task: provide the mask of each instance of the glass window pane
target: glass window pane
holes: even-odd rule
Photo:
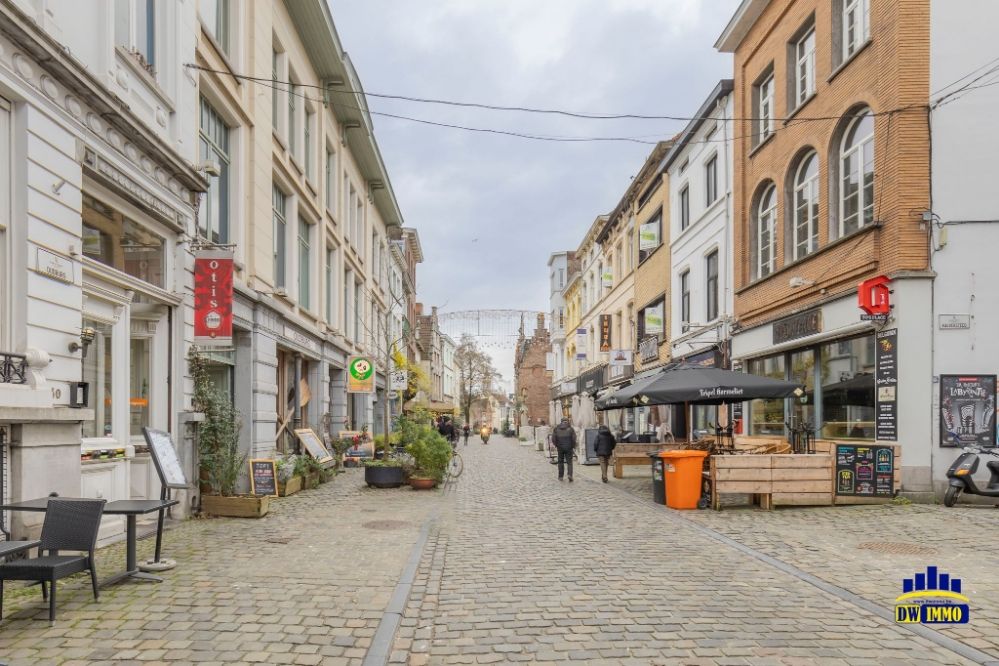
[[[822,437],[833,439],[873,439],[875,422],[875,390],[874,377],[875,353],[873,334],[864,337],[824,344],[821,348],[821,395],[823,426],[821,431]]]
[[[165,283],[164,268],[165,247],[163,238],[153,233],[108,205],[84,193],[83,200],[83,252],[86,257],[159,287],[163,287]]]
[[[805,385],[805,392],[801,397],[791,397],[791,427],[797,427],[807,423],[814,432],[815,424],[815,379],[814,350],[806,349],[791,354],[789,379]]]
[[[750,435],[784,435],[785,429],[784,399],[758,399],[750,401]],[[746,371],[750,374],[778,379],[785,379],[785,358],[783,354],[766,358],[749,360]]]
[[[95,330],[95,338],[88,348],[82,362],[82,373],[83,381],[89,383],[89,405],[94,411],[95,417],[93,421],[84,421],[83,426],[83,437],[109,437],[113,435],[112,400],[112,330],[111,325],[84,319],[83,327]]]
[[[142,427],[149,427],[150,363],[150,338],[132,338],[130,342],[130,388],[129,401],[130,423],[130,436],[142,436]]]

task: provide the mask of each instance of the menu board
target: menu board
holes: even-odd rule
[[[996,447],[996,375],[940,375],[940,446],[951,447],[977,446],[984,447]]]
[[[251,493],[255,495],[261,495],[278,496],[276,481],[277,476],[275,459],[253,459],[249,461],[250,467]]]
[[[894,449],[890,446],[844,444],[836,443],[836,494],[863,497],[891,497],[894,493]]]
[[[183,469],[170,435],[168,432],[143,427],[143,433],[162,485],[172,489],[181,489],[188,488],[188,483],[184,474]]]
[[[876,360],[875,381],[877,410],[876,415],[876,440],[881,441],[898,441],[897,427],[898,341],[898,332],[896,328],[876,333]]]
[[[298,438],[308,453],[320,463],[330,462],[334,460],[333,456],[326,448],[318,436],[313,430],[307,428],[305,429],[297,429],[293,432]]]

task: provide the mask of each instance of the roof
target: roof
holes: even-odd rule
[[[630,203],[641,186],[644,186],[648,178],[649,174],[653,172],[652,166],[659,162],[671,145],[674,139],[658,142],[646,159],[638,175],[633,179],[615,208],[607,217],[607,221],[595,239],[599,243],[603,243],[609,235],[612,228],[617,222],[620,215]],[[655,173],[660,172],[656,168]]]
[[[696,113],[694,118],[685,128],[676,142],[667,154],[663,161],[661,169],[665,172],[678,157],[689,143],[698,130],[704,123],[717,102],[732,92],[734,84],[733,79],[722,79],[708,96]]]
[[[326,0],[284,0],[285,5],[307,52],[311,63],[317,74],[332,95],[330,104],[336,116],[346,130],[346,135],[352,152],[371,192],[375,205],[387,227],[402,226],[403,218],[375,137],[373,125],[359,77],[348,55],[343,49]]]
[[[771,0],[743,0],[721,34],[716,41],[714,46],[718,51],[733,53],[739,46],[751,28],[767,6]]]

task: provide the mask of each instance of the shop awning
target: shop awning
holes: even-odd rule
[[[604,410],[625,407],[629,405],[653,405],[690,403],[705,404],[721,404],[761,398],[784,398],[792,395],[803,386],[797,383],[715,368],[685,364],[672,368],[644,381],[639,381],[624,389],[597,402],[596,408]]]

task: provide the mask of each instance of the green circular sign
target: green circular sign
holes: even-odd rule
[[[372,376],[374,369],[373,365],[369,359],[361,357],[355,359],[350,363],[349,370],[352,377],[356,380],[363,381],[368,379]]]

